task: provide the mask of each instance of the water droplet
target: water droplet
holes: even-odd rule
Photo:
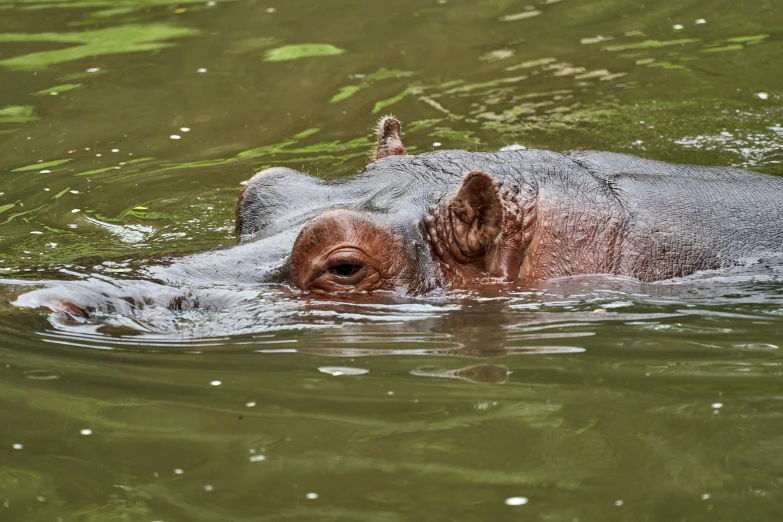
[[[528,503],[528,499],[525,497],[510,497],[506,499],[505,500],[505,504],[511,506],[517,506],[524,505]]]

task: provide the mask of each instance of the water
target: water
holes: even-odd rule
[[[172,311],[152,304],[137,311],[103,310],[94,324],[75,324],[46,309],[32,308],[37,280],[68,280],[73,292],[123,286],[129,259],[232,245],[233,207],[242,181],[266,165],[284,165],[322,176],[347,176],[363,168],[372,142],[369,132],[378,117],[391,111],[404,122],[406,148],[413,153],[441,148],[496,150],[513,144],[557,150],[604,149],[681,162],[747,167],[783,175],[783,71],[780,66],[783,7],[779,2],[568,0],[530,4],[506,0],[276,2],[217,1],[0,0],[0,264],[6,279],[0,290],[0,521],[458,520],[639,521],[779,520],[783,511],[782,413],[783,277],[779,265],[757,266],[650,286],[614,278],[566,279],[508,289],[421,297],[309,300],[275,287],[207,281],[187,291],[216,299],[224,306]]]

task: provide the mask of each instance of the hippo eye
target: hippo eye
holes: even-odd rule
[[[357,264],[341,264],[329,268],[326,272],[343,277],[348,277],[353,275],[360,271],[364,266]]]

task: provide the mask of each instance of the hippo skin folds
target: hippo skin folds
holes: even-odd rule
[[[589,151],[564,154],[535,150],[476,153],[453,150],[407,155],[400,137],[400,123],[387,116],[378,124],[378,147],[372,162],[359,174],[350,178],[323,180],[285,168],[270,168],[254,175],[243,189],[236,208],[236,226],[244,256],[253,251],[252,244],[274,234],[289,244],[274,246],[287,252],[275,277],[303,291],[321,294],[388,291],[418,295],[439,288],[464,288],[489,283],[508,283],[584,274],[622,275],[649,282],[742,264],[783,252],[783,178],[737,169],[670,164],[621,154]],[[280,235],[281,229],[295,230],[296,234]]]

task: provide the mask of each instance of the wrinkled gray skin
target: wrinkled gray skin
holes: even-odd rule
[[[544,236],[539,248],[547,248],[548,270],[536,278],[598,273],[625,275],[644,281],[655,281],[742,263],[783,252],[783,179],[742,170],[670,164],[620,154],[601,152],[575,152],[565,155],[546,151],[526,150],[491,153],[473,153],[455,150],[408,156],[389,156],[376,161],[355,177],[332,180],[314,178],[287,168],[271,168],[251,178],[239,208],[241,245],[232,249],[191,256],[169,268],[151,268],[150,275],[174,284],[194,280],[287,282],[287,258],[297,234],[306,222],[328,209],[350,209],[370,214],[404,237],[407,251],[403,253],[418,269],[408,293],[421,293],[445,286],[444,276],[438,269],[424,223],[429,211],[458,190],[466,173],[477,170],[491,174],[500,188],[513,187],[525,198],[535,198],[539,217],[539,234]]]

